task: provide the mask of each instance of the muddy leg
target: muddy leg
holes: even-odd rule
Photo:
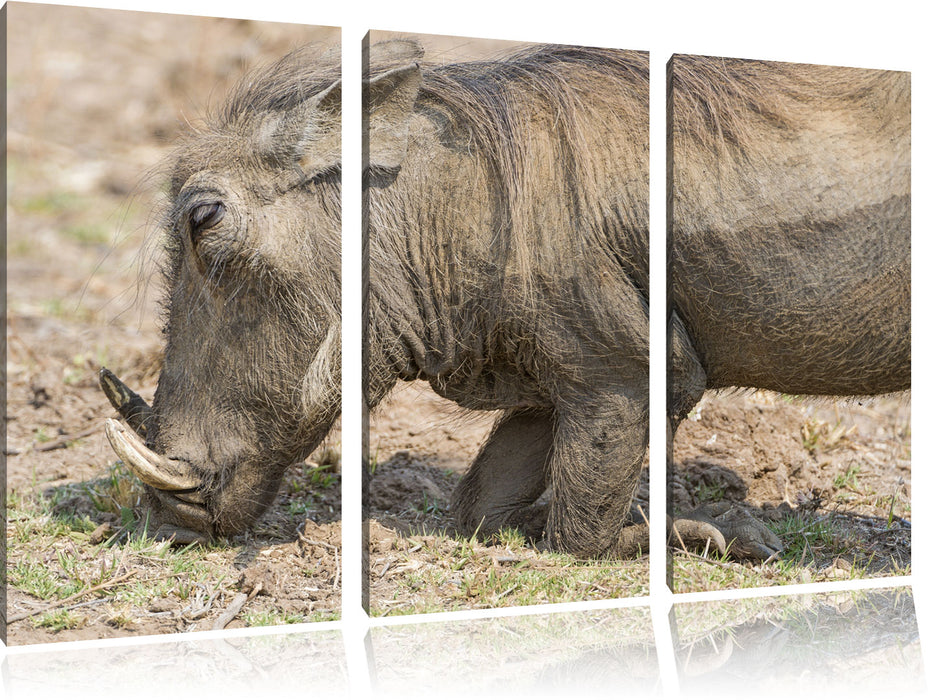
[[[529,507],[546,489],[546,465],[553,441],[553,413],[546,411],[527,411],[509,412],[499,419],[468,472],[455,489],[453,508],[456,526],[460,533],[467,536],[477,533],[484,537],[492,535],[504,527],[516,527],[533,539],[541,536],[545,520],[545,510]]]
[[[619,394],[602,394],[570,404],[572,410],[560,413],[557,421],[555,447],[549,465],[554,490],[547,529],[549,547],[585,558],[607,555],[616,558],[628,558],[648,549],[648,528],[646,524],[623,527],[638,483],[642,460],[647,446],[648,434],[647,400],[645,396],[633,398]]]
[[[670,421],[671,431],[669,437],[671,438],[679,424],[697,404],[702,397],[707,385],[707,377],[700,360],[691,342],[685,327],[678,313],[674,310],[670,316],[667,329],[667,346],[668,356],[667,379],[667,414]]]

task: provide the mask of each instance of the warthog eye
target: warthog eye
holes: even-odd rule
[[[193,207],[190,213],[190,221],[193,234],[212,227],[221,221],[225,215],[225,206],[220,202],[208,202]]]

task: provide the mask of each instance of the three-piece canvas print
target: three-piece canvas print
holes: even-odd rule
[[[650,60],[644,51],[371,31],[362,44],[363,348],[342,347],[342,167],[342,123],[342,86],[359,84],[341,70],[341,32],[335,28],[10,3],[3,12],[7,53],[6,182],[5,643],[12,645],[339,620],[345,557],[363,557],[362,606],[371,617],[647,597],[652,557],[666,557],[667,585],[676,593],[900,576],[910,573],[910,73],[678,54],[666,64],[666,173],[650,169]],[[665,299],[650,300],[651,177],[666,178],[665,245]],[[363,387],[345,406],[365,406],[363,437],[340,431],[342,355],[362,361]],[[650,455],[650,365],[666,364],[666,451]],[[361,512],[341,497],[344,469],[362,469]],[[665,470],[666,512],[650,512],[650,473]],[[342,513],[365,521],[362,546],[341,541]],[[650,316],[666,314],[665,348],[650,344]],[[362,464],[341,463],[342,446],[363,439]],[[665,519],[666,548],[651,550],[651,520]]]

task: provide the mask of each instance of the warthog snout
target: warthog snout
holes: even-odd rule
[[[243,533],[273,503],[286,468],[308,456],[334,425],[340,409],[340,73],[337,52],[308,45],[246,77],[202,127],[186,134],[164,163],[169,188],[158,231],[162,255],[165,352],[152,407],[107,370],[101,372],[101,386],[123,421],[108,420],[106,434],[118,456],[147,486],[150,525],[158,524],[157,533],[185,541]]]

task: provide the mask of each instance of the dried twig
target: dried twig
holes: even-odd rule
[[[497,565],[504,566],[521,562],[523,559],[517,556],[503,556],[499,557],[495,556],[492,558]]]
[[[41,452],[64,448],[68,447],[70,442],[90,436],[99,430],[99,426],[95,425],[77,433],[60,437],[59,439],[51,442],[42,443],[33,445],[33,451]]]
[[[706,557],[687,550],[680,553],[683,555],[695,559],[701,560],[714,565],[731,570],[737,570],[738,564],[728,562],[724,562],[709,558]]]
[[[214,602],[218,596],[217,592],[208,597],[207,601],[199,607],[195,609],[195,604],[200,602],[201,598],[200,595],[183,613],[184,616],[191,620],[196,620],[205,616],[210,610]],[[195,585],[203,590],[207,595],[207,588],[201,583]]]
[[[130,571],[108,581],[88,589],[74,594],[62,600],[29,613],[25,613],[8,618],[7,623],[9,624],[33,617],[36,615],[60,608],[68,608],[71,601],[97,591],[106,589],[115,585],[119,584],[135,575],[137,571]]]
[[[88,607],[100,604],[108,601],[108,598],[104,597],[103,598],[99,598],[88,601],[85,601],[69,605],[64,608],[66,610],[70,610],[79,608],[84,607]]]
[[[688,548],[683,540],[679,531],[674,525],[671,530],[671,533],[676,535],[676,537],[679,542],[680,546],[685,553],[689,553]],[[709,546],[707,541],[706,548]]]
[[[238,615],[248,600],[248,594],[244,593],[238,593],[234,598],[232,602],[212,625],[212,630],[222,630]]]
[[[519,584],[515,584],[506,590],[500,593],[495,595],[492,599],[492,603],[496,603],[514,591],[519,587]]]

